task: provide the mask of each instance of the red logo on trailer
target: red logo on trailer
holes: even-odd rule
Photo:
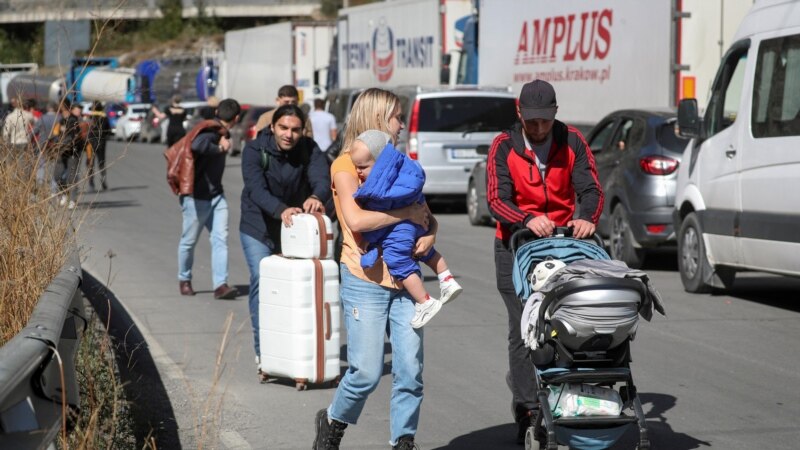
[[[553,63],[559,61],[571,61],[604,60],[609,53],[611,46],[611,28],[613,21],[613,12],[610,8],[601,10],[537,19],[524,22],[520,33],[515,64]]]
[[[394,50],[394,41],[392,29],[386,25],[385,20],[382,18],[372,37],[372,48],[373,70],[379,82],[385,82],[389,80],[393,74],[395,53]]]

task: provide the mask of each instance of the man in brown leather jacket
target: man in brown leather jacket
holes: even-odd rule
[[[228,272],[228,207],[223,190],[222,181],[227,154],[231,147],[231,143],[226,133],[220,133],[218,129],[208,128],[197,134],[190,145],[194,161],[194,183],[192,194],[183,194],[179,196],[183,219],[182,235],[178,249],[178,278],[181,295],[196,295],[191,284],[194,251],[197,240],[204,227],[209,230],[211,246],[211,265],[215,299],[230,299],[236,297],[238,291],[227,284]],[[226,129],[230,129],[239,120],[240,108],[239,103],[232,99],[226,99],[219,103],[216,120]]]

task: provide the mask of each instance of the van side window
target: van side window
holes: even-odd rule
[[[766,40],[760,44],[754,81],[752,116],[752,131],[755,138],[790,136],[800,135],[800,35],[795,35]]]
[[[747,48],[728,54],[713,86],[709,107],[706,113],[707,137],[712,136],[720,132],[734,123],[739,109],[746,65],[747,55]]]

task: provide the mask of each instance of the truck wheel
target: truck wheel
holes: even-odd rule
[[[645,256],[645,250],[634,246],[635,241],[624,206],[620,203],[615,206],[613,210],[611,219],[610,246],[610,256],[614,259],[623,261],[631,268],[636,269],[640,269],[643,264]]]
[[[702,236],[702,231],[699,222],[695,213],[690,213],[685,217],[681,226],[678,238],[678,264],[682,283],[687,292],[698,293],[706,293],[711,291],[711,287],[704,282],[706,276],[711,269],[707,259],[705,246]]]
[[[485,225],[488,223],[488,219],[482,214],[479,202],[477,191],[474,180],[470,180],[469,182],[466,200],[466,207],[469,220],[472,225],[476,226]]]

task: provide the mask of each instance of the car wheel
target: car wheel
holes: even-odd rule
[[[706,256],[706,251],[699,222],[695,213],[690,213],[685,217],[681,226],[678,238],[678,264],[682,283],[687,292],[698,293],[706,293],[711,291],[711,286],[705,283],[706,276],[711,269]]]
[[[466,200],[466,207],[469,220],[472,225],[476,226],[485,225],[488,221],[486,217],[481,214],[478,195],[474,180],[470,180],[469,182]]]
[[[642,267],[645,256],[645,250],[640,248],[635,248],[635,241],[625,209],[622,204],[617,204],[613,210],[611,220],[610,243],[610,256],[614,259],[624,261],[630,268],[637,269]]]

